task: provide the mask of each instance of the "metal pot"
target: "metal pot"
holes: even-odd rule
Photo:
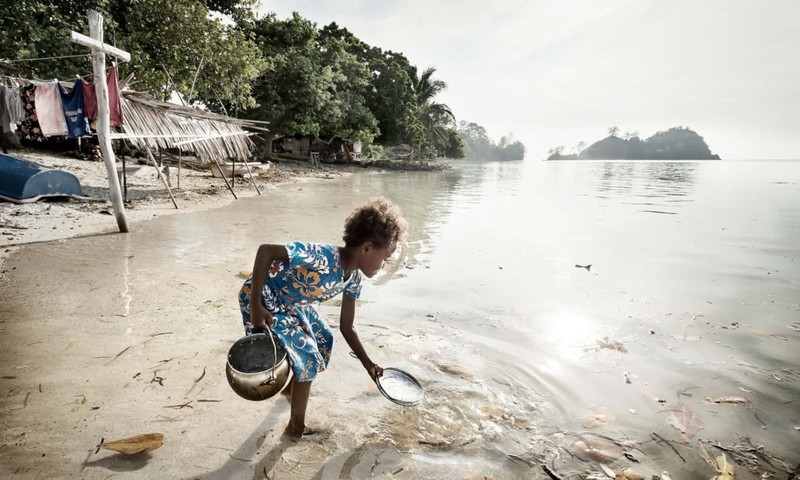
[[[286,350],[274,338],[272,332],[268,334],[255,334],[243,337],[236,341],[228,352],[226,368],[226,374],[230,387],[241,397],[250,400],[256,401],[268,399],[282,390],[292,375]]]

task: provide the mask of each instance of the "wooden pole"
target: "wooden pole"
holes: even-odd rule
[[[129,231],[126,218],[119,180],[116,171],[115,158],[110,137],[110,123],[109,98],[105,70],[105,53],[112,54],[125,61],[130,60],[130,54],[103,43],[103,16],[98,12],[91,9],[88,13],[90,33],[90,38],[72,31],[72,41],[92,48],[92,59],[98,110],[97,127],[98,141],[106,166],[109,185],[109,191],[119,229],[125,234]]]

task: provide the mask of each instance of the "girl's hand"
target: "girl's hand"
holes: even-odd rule
[[[265,307],[259,303],[255,304],[251,302],[251,318],[250,322],[254,328],[258,328],[263,329],[271,328],[273,321],[272,316],[269,312]]]
[[[377,383],[378,376],[379,377],[383,375],[383,368],[378,365],[374,363],[373,363],[367,367],[367,370],[369,374],[373,381]]]

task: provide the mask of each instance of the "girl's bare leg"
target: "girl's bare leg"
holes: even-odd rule
[[[291,411],[289,423],[286,428],[285,433],[290,436],[297,438],[301,437],[305,430],[305,415],[310,395],[310,390],[312,382],[298,382],[293,378],[291,389]]]
[[[294,378],[292,378],[292,379],[285,387],[281,392],[281,393],[289,404],[291,404],[292,392],[292,386],[294,382]]]

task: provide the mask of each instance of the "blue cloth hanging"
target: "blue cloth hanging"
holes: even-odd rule
[[[82,83],[80,79],[77,79],[71,91],[67,93],[65,88],[59,84],[61,97],[68,128],[68,137],[79,137],[91,134],[88,121],[84,113],[84,100]]]

